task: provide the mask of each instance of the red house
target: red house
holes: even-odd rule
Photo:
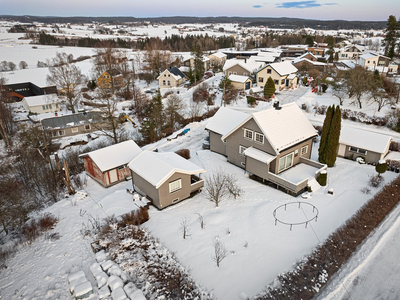
[[[127,165],[143,151],[138,146],[132,139],[124,142],[90,152],[79,155],[83,158],[85,170],[88,175],[105,187],[108,187],[122,181],[131,176],[130,168]]]

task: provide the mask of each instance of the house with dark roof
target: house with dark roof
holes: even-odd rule
[[[42,119],[41,123],[43,130],[48,137],[52,138],[56,138],[66,136],[73,136],[79,134],[86,134],[101,129],[105,124],[100,112],[90,112],[86,113],[80,113],[65,115],[56,116],[49,118]]]
[[[6,84],[2,86],[2,90],[5,94],[6,98],[13,101],[21,101],[25,97],[39,96],[49,94],[56,94],[57,90],[56,86],[45,86],[41,87],[31,82],[23,82],[21,83]]]
[[[160,88],[166,88],[177,87],[183,84],[186,76],[176,67],[172,67],[168,69],[167,69],[163,72],[160,75],[157,79],[158,79]]]

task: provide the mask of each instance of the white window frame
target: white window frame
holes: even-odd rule
[[[243,156],[245,156],[244,153],[244,152],[247,148],[247,147],[240,145],[239,146],[239,154]]]
[[[254,131],[250,130],[246,128],[244,128],[244,138],[248,140],[253,140],[254,136]],[[251,133],[251,137],[249,137],[248,138],[247,133]]]
[[[261,144],[264,144],[264,139],[265,139],[263,134],[258,132],[254,132],[254,141]],[[261,140],[261,141],[257,139],[260,138]]]
[[[349,149],[350,152],[359,153],[357,154],[363,155],[367,155],[368,151],[364,149],[362,149],[355,147],[350,146]],[[363,151],[365,151],[365,153],[360,152],[360,150]],[[352,148],[356,149],[357,150],[352,150]]]
[[[65,134],[65,130],[59,130],[58,133],[59,136],[64,136]]]
[[[75,133],[79,132],[79,128],[77,127],[73,127],[72,129],[71,127],[71,132],[74,133]]]
[[[293,166],[294,154],[294,152],[292,152],[280,158],[278,162],[278,173],[283,171]],[[287,158],[290,156],[292,156],[291,163],[290,165],[287,165]],[[280,165],[281,165],[280,163],[283,158],[284,160],[284,166],[281,170]]]
[[[85,126],[85,130],[90,130],[91,128],[90,124],[86,124]]]
[[[175,180],[169,183],[169,192],[172,193],[177,191],[181,189],[182,187],[182,180],[180,179],[176,179],[178,180]]]
[[[163,85],[165,86],[166,85],[166,81],[164,79],[163,81]]]
[[[301,156],[303,156],[307,154],[308,152],[308,145],[306,145],[302,147],[301,150]]]

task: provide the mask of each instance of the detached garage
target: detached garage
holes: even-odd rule
[[[357,128],[345,126],[341,128],[338,151],[338,156],[351,159],[356,159],[357,157],[361,157],[368,163],[376,163],[380,160],[384,158],[388,153],[392,137],[387,135],[382,134]]]
[[[131,176],[130,170],[128,166],[128,163],[138,156],[142,151],[139,147],[132,139],[124,142],[80,155],[83,160],[86,173],[99,183],[105,187],[108,187],[122,181]]]

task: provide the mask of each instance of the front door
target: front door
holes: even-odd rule
[[[245,86],[245,90],[246,90],[250,89],[250,82],[246,82]]]
[[[118,179],[117,170],[115,169],[111,170],[109,172],[109,182],[110,184],[115,182],[119,180]]]

